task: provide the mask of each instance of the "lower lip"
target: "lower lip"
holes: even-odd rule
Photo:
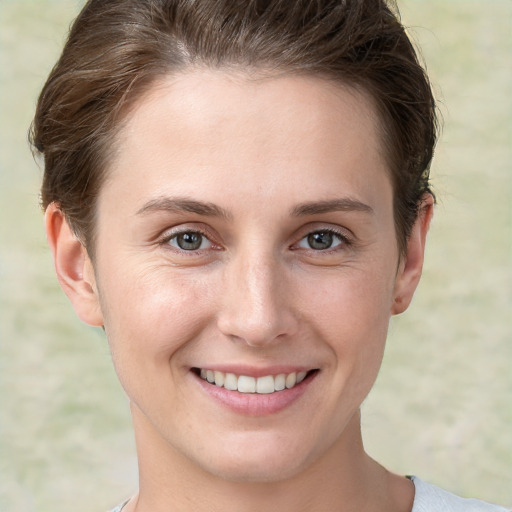
[[[290,406],[306,392],[314,380],[318,372],[314,372],[301,382],[292,388],[267,394],[249,393],[241,393],[237,391],[228,390],[210,383],[195,374],[191,372],[194,377],[204,391],[214,400],[236,413],[251,416],[264,416],[277,413],[285,409]]]

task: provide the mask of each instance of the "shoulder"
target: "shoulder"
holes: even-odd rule
[[[459,497],[436,486],[423,481],[414,476],[411,479],[415,486],[415,495],[412,512],[511,512],[503,507],[497,505],[493,505],[476,499],[467,499]]]

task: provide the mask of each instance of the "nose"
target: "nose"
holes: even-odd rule
[[[292,300],[293,296],[287,271],[282,268],[274,255],[264,255],[253,252],[249,254],[241,254],[226,265],[220,302],[221,306],[218,318],[218,327],[221,332],[232,339],[240,340],[253,347],[264,347],[280,339],[284,339],[296,333],[298,326],[298,317],[292,306]]]

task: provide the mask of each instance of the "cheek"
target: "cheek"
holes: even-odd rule
[[[370,271],[366,268],[340,270],[336,276],[308,286],[308,293],[304,291],[300,294],[303,298],[303,310],[308,318],[308,323],[315,326],[316,332],[315,336],[321,336],[327,343],[334,356],[333,360],[342,370],[338,372],[339,378],[345,381],[349,377],[365,386],[376,376],[382,359],[389,322],[392,301],[393,279],[390,272]]]
[[[140,271],[126,272],[124,276],[115,271],[109,273],[109,278],[99,290],[105,321],[105,327],[114,363],[121,379],[126,373],[146,374],[163,367],[168,367],[170,359],[190,340],[198,335],[210,318],[211,303],[208,282],[204,277],[185,273],[178,275],[170,269],[163,267],[158,269],[153,268]]]
[[[303,284],[301,293],[304,309],[321,320],[321,324],[332,333],[332,337],[337,338],[336,333],[352,332],[354,337],[363,336],[365,332],[373,332],[387,325],[389,321],[393,294],[393,279],[389,272],[372,271],[366,267],[361,268],[341,269],[332,273],[330,277]]]

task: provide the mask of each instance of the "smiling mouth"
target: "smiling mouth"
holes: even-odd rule
[[[269,375],[260,377],[255,377],[222,372],[222,371],[193,368],[192,370],[202,379],[213,385],[232,391],[237,391],[241,393],[271,394],[277,392],[293,388],[318,371],[314,370],[288,373],[288,374]]]

